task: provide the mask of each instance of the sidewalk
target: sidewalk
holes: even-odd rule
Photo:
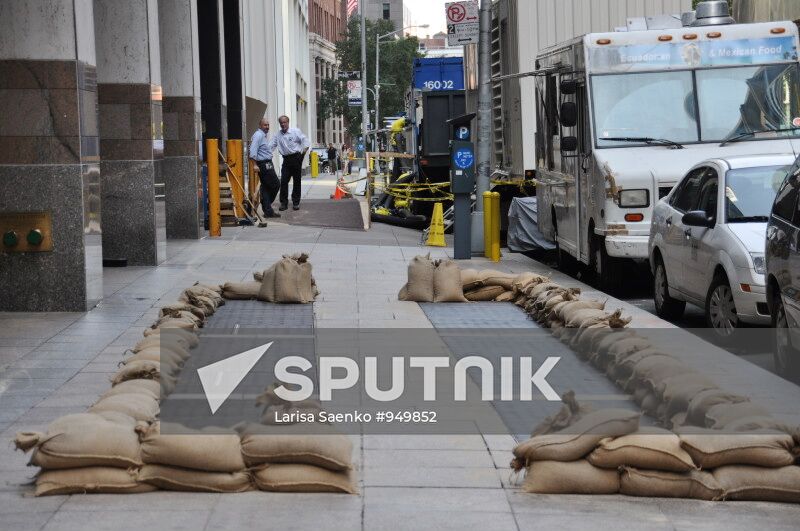
[[[4,529],[229,529],[252,528],[309,529],[590,529],[632,527],[654,529],[797,529],[800,506],[742,502],[719,504],[698,501],[608,496],[544,496],[519,493],[508,465],[515,440],[510,436],[356,436],[353,443],[360,495],[247,493],[226,495],[160,492],[146,494],[31,497],[25,484],[35,470],[25,467],[28,457],[12,450],[9,442],[18,430],[41,429],[58,416],[84,411],[106,389],[123,352],[140,338],[143,328],[152,324],[162,303],[172,302],[193,281],[216,283],[245,280],[286,253],[309,251],[321,295],[314,304],[314,324],[320,328],[428,328],[433,326],[417,303],[397,301],[397,293],[406,280],[407,262],[416,255],[450,256],[452,248],[421,248],[417,231],[376,224],[367,232],[291,226],[271,221],[268,228],[224,228],[223,238],[169,242],[167,261],[160,266],[104,270],[105,300],[91,312],[63,314],[0,314],[0,459],[0,526]],[[723,358],[729,369],[714,375],[722,386],[741,384],[740,378],[755,379],[765,394],[757,399],[785,416],[795,415],[800,396],[797,388],[716,348],[713,363],[685,352],[686,363],[718,365]],[[516,272],[532,270],[546,272],[565,284],[581,286],[588,297],[607,297],[522,255],[507,255],[496,268]],[[622,301],[610,300],[609,308],[621,308],[634,317],[633,327],[670,327],[666,323]],[[304,178],[305,198],[329,197],[335,181],[322,177],[315,180]],[[482,258],[462,263],[462,267],[495,268]]]

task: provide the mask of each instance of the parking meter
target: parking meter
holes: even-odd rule
[[[469,129],[465,127],[456,127],[454,132],[456,137],[461,137],[465,139],[456,139],[451,141],[450,158],[450,175],[451,191],[454,196],[454,259],[471,259],[471,195],[475,188],[475,149],[473,143],[467,140],[469,136]]]

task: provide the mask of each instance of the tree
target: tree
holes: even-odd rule
[[[381,115],[386,116],[396,115],[404,111],[405,94],[410,86],[414,58],[420,57],[417,37],[401,37],[395,40],[385,41],[381,44],[380,64],[381,78]],[[318,107],[318,114],[321,119],[344,115],[348,124],[348,131],[353,137],[361,134],[361,107],[349,107],[347,101],[346,81],[339,79],[323,80]],[[353,16],[348,23],[345,36],[336,46],[336,55],[342,71],[361,71],[361,59],[360,19]],[[370,21],[366,20],[367,62],[366,84],[372,90],[375,85],[375,70],[376,36],[394,32],[394,23],[387,20]],[[369,107],[374,110],[374,101],[371,94],[368,94]],[[374,124],[374,115],[370,121]]]

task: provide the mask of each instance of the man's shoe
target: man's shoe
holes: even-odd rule
[[[273,211],[265,216],[268,218],[279,218],[282,216],[278,213]]]
[[[298,211],[300,209],[300,205],[298,204],[293,204],[293,206],[292,207],[294,211]]]
[[[284,211],[288,209],[288,205],[282,204],[279,208],[280,211]]]

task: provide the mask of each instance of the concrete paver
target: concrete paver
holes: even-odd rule
[[[433,325],[419,305],[395,300],[405,280],[408,260],[421,253],[444,258],[453,250],[420,248],[418,232],[377,224],[368,233],[293,226],[271,222],[268,228],[225,228],[223,239],[169,242],[167,262],[156,268],[107,269],[104,273],[105,300],[87,314],[0,314],[0,439],[0,522],[2,529],[200,529],[204,528],[359,529],[529,529],[534,528],[585,529],[620,527],[691,529],[796,528],[800,508],[783,504],[705,502],[609,496],[544,496],[519,492],[520,477],[507,467],[515,441],[510,435],[354,435],[359,495],[249,493],[226,495],[161,492],[137,495],[84,495],[32,498],[25,484],[36,470],[25,466],[28,458],[6,446],[17,430],[42,429],[50,419],[65,412],[82,411],[107,389],[115,364],[157,315],[159,304],[172,301],[188,283],[198,280],[213,282],[246,280],[287,252],[309,251],[322,295],[314,306],[314,325],[319,328],[429,328]],[[772,381],[772,374],[747,371],[722,350],[711,354],[735,367],[714,376],[735,384],[738,369],[765,388],[762,400],[786,413],[798,403],[796,391]],[[587,297],[607,296],[521,255],[507,255],[497,266],[481,258],[466,262],[463,267],[491,267],[511,272],[536,271],[549,274],[557,281],[581,287]],[[613,300],[609,304],[634,316],[636,327],[670,327],[663,322],[629,304]],[[306,198],[327,197],[333,187],[331,178],[304,182]],[[686,352],[686,360],[701,367],[704,361]],[[455,311],[470,311],[470,306],[460,305]]]

